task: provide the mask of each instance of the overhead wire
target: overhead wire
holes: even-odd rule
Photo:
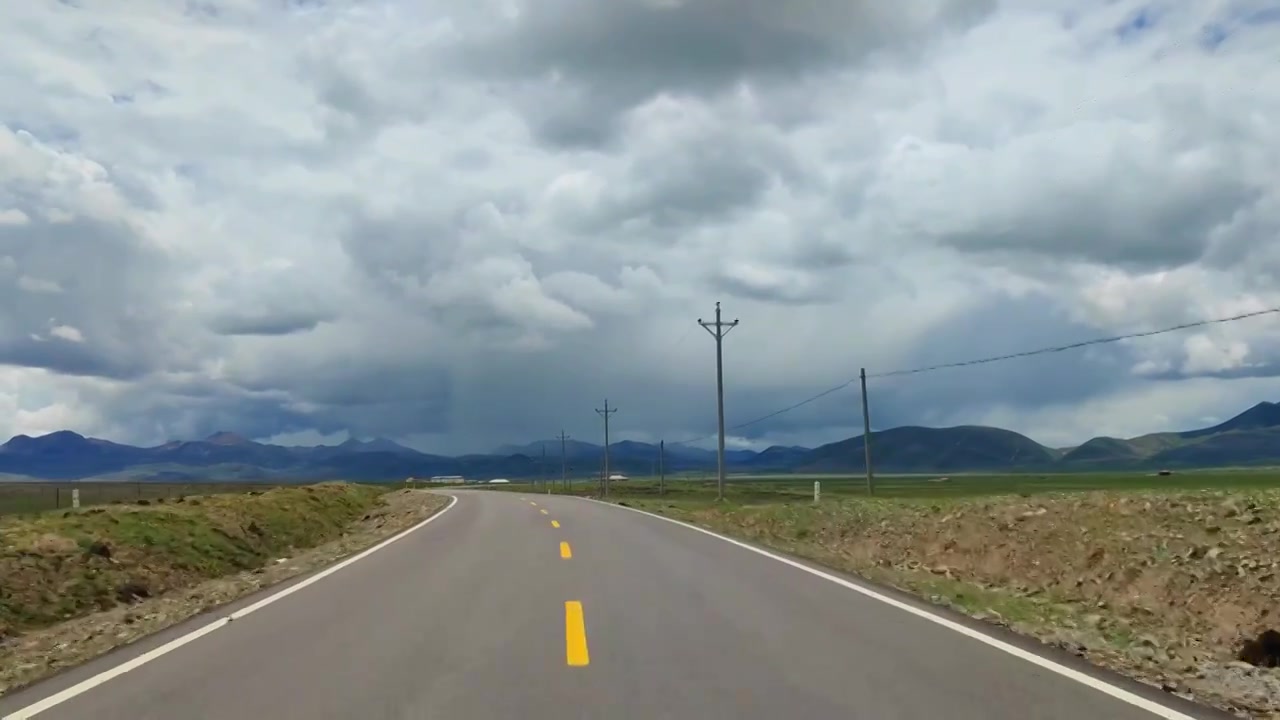
[[[966,367],[1040,355],[1057,353],[1097,345],[1109,344],[1126,340],[1149,337],[1212,325],[1229,323],[1262,316],[1280,313],[1280,306],[1235,315],[1184,323],[1158,329],[1098,338],[1066,344],[1039,348],[1032,350],[914,368],[867,374],[867,379],[911,375],[946,369]],[[748,421],[731,426],[725,430],[736,430],[755,425],[807,405],[859,382],[860,378],[856,377],[798,402]],[[672,443],[674,445],[688,445],[718,436],[719,431]]]

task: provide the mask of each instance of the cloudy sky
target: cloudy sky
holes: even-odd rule
[[[434,452],[464,452],[567,433],[590,441],[602,434],[595,409],[610,400],[615,437],[679,440],[715,430],[714,341],[695,322],[712,316],[716,300],[742,323],[724,340],[728,424],[763,416],[858,375],[963,360],[1280,306],[1280,7],[1272,0],[904,0],[41,0],[0,6],[0,436],[63,429],[142,445],[225,430],[301,444],[385,435]],[[997,423],[1051,444],[1201,425],[1280,394],[1280,320],[1269,317],[1026,360],[871,381],[874,425]],[[735,433],[732,444],[817,443],[853,434],[861,423],[856,386]]]

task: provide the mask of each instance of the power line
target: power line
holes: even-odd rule
[[[1225,317],[1186,323],[1155,330],[1094,339],[1080,342],[997,356],[959,362],[948,363],[912,369],[870,374],[868,377],[874,378],[915,374],[937,370],[991,363],[1005,360],[1066,351],[1095,345],[1108,344],[1124,340],[1147,337],[1216,324],[1223,324],[1270,314],[1280,313],[1280,307],[1277,307]]]
[[[1261,316],[1280,313],[1280,306],[1231,316],[1185,323],[1159,329],[1093,339],[1062,345],[1039,348],[1034,350],[915,368],[868,374],[867,378],[880,378],[924,373],[938,370],[973,366],[1020,358],[1056,353],[1090,346],[1114,343],[1125,340],[1148,337],[1217,324],[1224,324]],[[853,378],[796,403],[746,422],[731,426],[729,430],[736,430],[757,424],[802,407],[859,382],[861,378]],[[715,433],[673,443],[677,445],[688,445],[713,437]]]

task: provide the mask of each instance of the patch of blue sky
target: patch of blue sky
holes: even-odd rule
[[[1261,25],[1275,23],[1280,23],[1280,3],[1273,6],[1261,9],[1248,14],[1242,18],[1242,22],[1247,25]]]
[[[1148,6],[1139,9],[1128,17],[1125,21],[1115,28],[1115,33],[1122,42],[1132,41],[1136,39],[1157,26],[1159,18],[1156,8]]]
[[[1245,31],[1250,27],[1254,27],[1280,23],[1280,3],[1272,6],[1244,13],[1240,13],[1207,23],[1200,30],[1199,42],[1202,48],[1211,52],[1217,49],[1235,34]]]

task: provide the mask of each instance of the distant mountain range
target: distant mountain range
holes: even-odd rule
[[[561,448],[558,440],[503,446],[492,453],[452,456],[425,454],[386,439],[350,440],[336,446],[288,447],[259,443],[229,432],[220,432],[199,441],[174,441],[155,447],[136,447],[82,436],[65,430],[38,437],[16,436],[0,447],[0,474],[17,478],[181,481],[188,480],[322,479],[385,480],[459,474],[467,479],[559,477]],[[1013,431],[985,426],[963,426],[946,428],[902,427],[872,433],[872,449],[877,471],[888,473],[932,473],[978,471],[1073,471],[1240,466],[1280,464],[1280,404],[1264,402],[1219,425],[1191,431],[1156,433],[1128,439],[1097,437],[1073,448],[1051,449]],[[857,472],[863,468],[863,438],[859,436],[814,448],[774,446],[762,451],[732,450],[725,453],[729,470],[736,473],[812,473]],[[658,446],[624,440],[610,446],[611,469],[633,475],[649,475],[657,472]],[[713,451],[668,444],[664,464],[669,473],[714,472],[717,459]],[[603,447],[574,440],[565,443],[565,463],[573,477],[597,476],[603,466]]]

